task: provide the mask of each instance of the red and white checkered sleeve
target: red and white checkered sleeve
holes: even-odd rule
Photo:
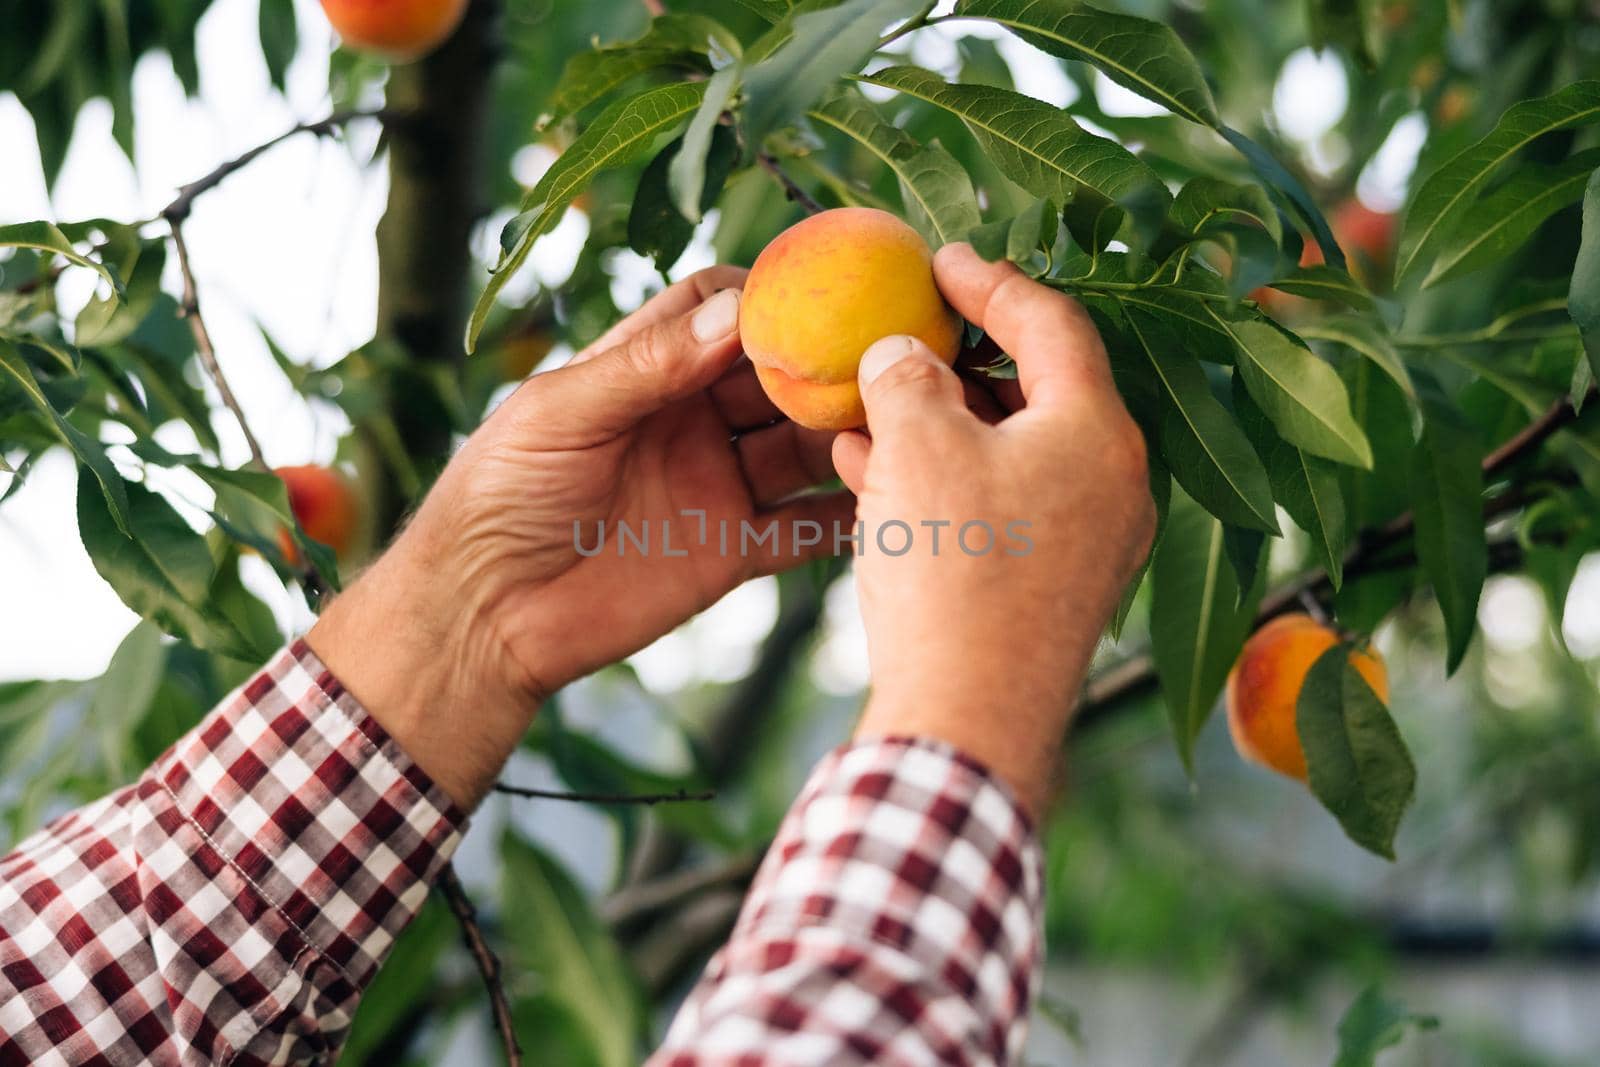
[[[1028,820],[1009,792],[980,765],[947,746],[925,740],[885,739],[834,751],[813,773],[762,865],[728,944],[715,956],[679,1014],[649,1067],[768,1067],[821,1064],[998,1064],[1018,1061],[1042,956],[1042,857]]]
[[[466,819],[343,688],[302,641],[294,643],[183,738],[130,787],[52,822],[0,861],[0,1064],[303,1064],[332,1062],[348,1030],[360,994],[426,896],[431,882],[455,848]]]

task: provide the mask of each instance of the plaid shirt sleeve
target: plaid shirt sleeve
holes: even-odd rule
[[[965,1065],[1017,1063],[1042,956],[1042,858],[1027,818],[1006,790],[980,766],[950,748],[927,741],[888,739],[838,749],[818,767],[786,819],[758,875],[729,943],[711,961],[648,1067],[800,1067],[820,1064]]]
[[[133,785],[52,822],[0,861],[0,1065],[326,1064],[333,1061],[348,1030],[358,998],[459,841],[465,818],[301,642],[296,642],[167,752]]]

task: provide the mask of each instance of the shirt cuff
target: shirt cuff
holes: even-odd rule
[[[186,736],[158,762],[145,788],[164,790],[172,802],[157,818],[186,823],[315,950],[359,986],[368,982],[398,934],[421,908],[433,880],[458,845],[467,818],[332,675],[302,639],[279,653],[199,730]]]
[[[947,744],[926,739],[894,737],[860,742],[834,751],[815,769],[764,861],[730,944],[766,945],[775,932],[824,927],[900,953],[951,994],[966,1002],[984,1032],[973,1037],[998,1062],[1013,1062],[1022,1050],[1028,1009],[1038,982],[1043,953],[1042,916],[1043,858],[1029,819],[1007,786],[976,761]]]

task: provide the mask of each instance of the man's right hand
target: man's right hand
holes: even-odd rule
[[[1030,280],[1009,263],[986,263],[966,244],[946,246],[935,259],[935,278],[948,301],[1016,360],[1019,380],[997,390],[993,424],[968,409],[961,379],[912,337],[887,337],[868,350],[859,370],[870,431],[842,433],[834,442],[834,466],[856,495],[864,535],[855,566],[875,682],[857,736],[910,735],[944,739],[989,766],[1037,813],[1047,798],[1059,747],[1097,639],[1150,547],[1155,524],[1143,440],[1114,387],[1103,342],[1084,309],[1070,297]]]

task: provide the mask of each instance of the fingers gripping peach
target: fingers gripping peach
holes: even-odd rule
[[[1226,682],[1226,707],[1230,733],[1241,756],[1305,782],[1309,771],[1297,730],[1297,702],[1307,674],[1318,658],[1340,640],[1334,630],[1302,613],[1275,617],[1248,639]],[[1388,703],[1388,685],[1384,662],[1375,650],[1353,650],[1348,659],[1382,701]]]
[[[345,45],[353,49],[371,52],[391,61],[404,62],[419,58],[444,42],[461,22],[469,0],[322,0],[325,13]]]
[[[861,356],[872,343],[888,335],[905,334],[920,338],[945,364],[953,363],[960,348],[961,320],[945,303],[933,280],[931,252],[917,231],[887,212],[863,208],[842,208],[821,212],[790,227],[769,244],[757,258],[744,287],[740,317],[742,343],[769,398],[796,423],[815,429],[846,429],[865,425],[866,419],[856,377]]]

